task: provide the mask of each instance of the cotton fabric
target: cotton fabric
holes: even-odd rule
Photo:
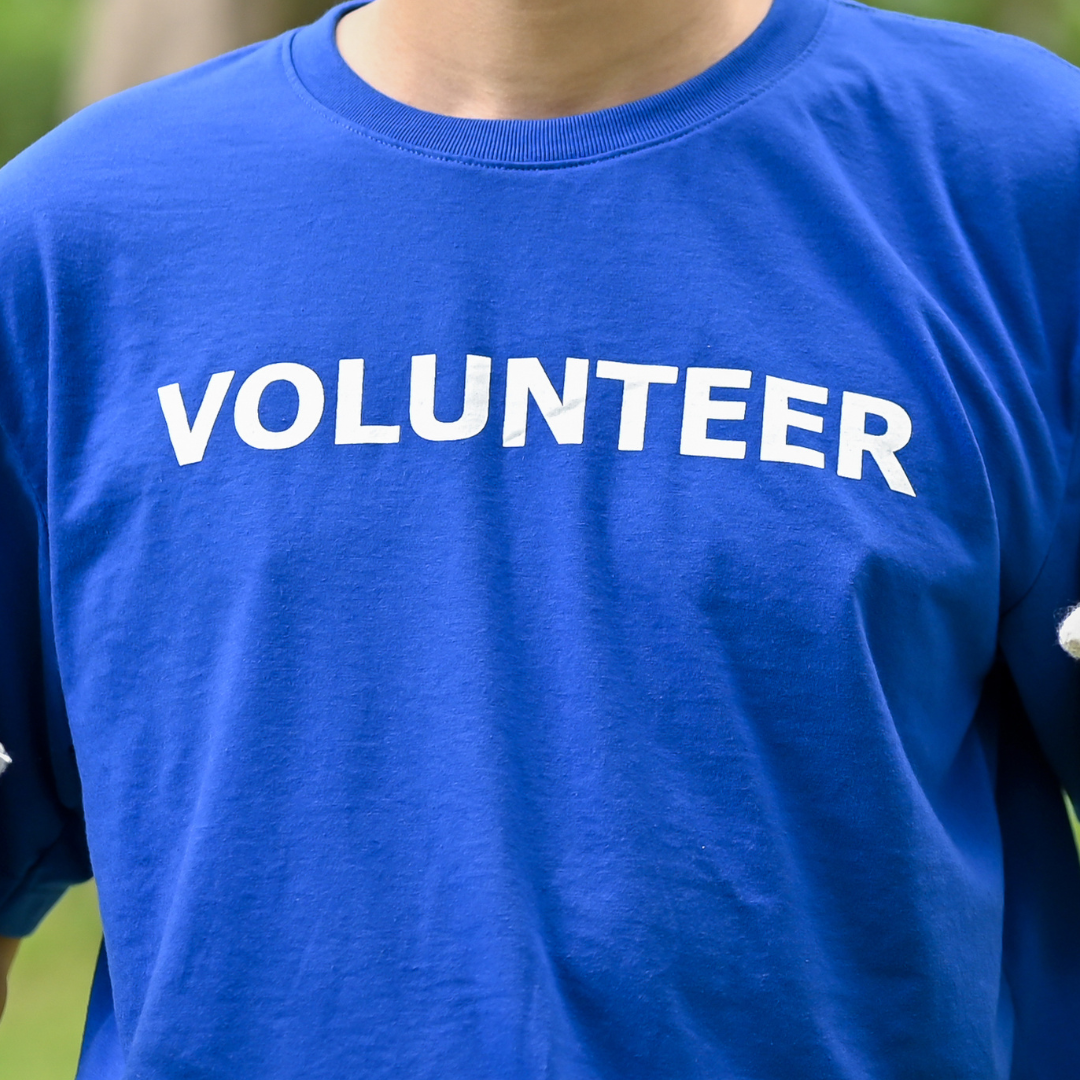
[[[79,1080],[430,1078],[513,1080],[1069,1077],[1080,1059],[1080,880],[1059,788],[1080,794],[1077,668],[1055,643],[1058,616],[1079,599],[1076,363],[1080,221],[1080,85],[1075,69],[1022,41],[828,0],[778,0],[757,34],[715,67],[665,94],[600,113],[548,121],[472,121],[433,116],[383,97],[349,71],[332,44],[339,7],[315,25],[88,108],[0,172],[0,428],[3,432],[0,737],[14,761],[0,785],[0,933],[27,933],[68,883],[95,872],[106,933]]]

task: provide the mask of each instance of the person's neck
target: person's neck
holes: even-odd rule
[[[766,16],[772,0],[376,0],[345,15],[338,24],[337,43],[343,59],[359,76],[381,93],[416,108],[449,116],[485,119],[543,119],[595,111],[647,97],[682,83],[710,67],[749,37]]]

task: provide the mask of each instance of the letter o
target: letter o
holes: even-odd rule
[[[247,378],[238,391],[234,409],[234,420],[237,433],[244,442],[257,449],[276,450],[291,448],[303,442],[313,434],[321,421],[325,402],[324,388],[318,376],[311,368],[295,363],[284,362],[271,364],[258,369]],[[298,396],[298,408],[293,424],[281,431],[270,431],[262,425],[259,415],[259,405],[265,389],[275,381],[289,382],[296,388]]]

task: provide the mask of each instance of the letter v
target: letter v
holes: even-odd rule
[[[212,375],[193,424],[189,426],[187,412],[178,382],[161,388],[157,391],[173,448],[179,465],[184,465],[200,462],[203,458],[209,439],[234,376],[234,371],[216,373]]]

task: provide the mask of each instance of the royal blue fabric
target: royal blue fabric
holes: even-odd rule
[[[778,0],[760,31],[712,70],[658,97],[592,115],[526,123],[445,119],[391,101],[356,79],[332,45],[337,9],[316,25],[101,103],[66,124],[0,172],[0,428],[4,433],[0,737],[15,760],[0,784],[0,931],[25,933],[66,883],[86,875],[79,806],[101,899],[108,957],[96,983],[80,1080],[428,1078],[467,1080],[1070,1078],[1080,1054],[1080,876],[1059,789],[1080,793],[1078,668],[1054,645],[1056,615],[1080,598],[1076,364],[1080,286],[1080,75],[1032,44],[832,0]]]

